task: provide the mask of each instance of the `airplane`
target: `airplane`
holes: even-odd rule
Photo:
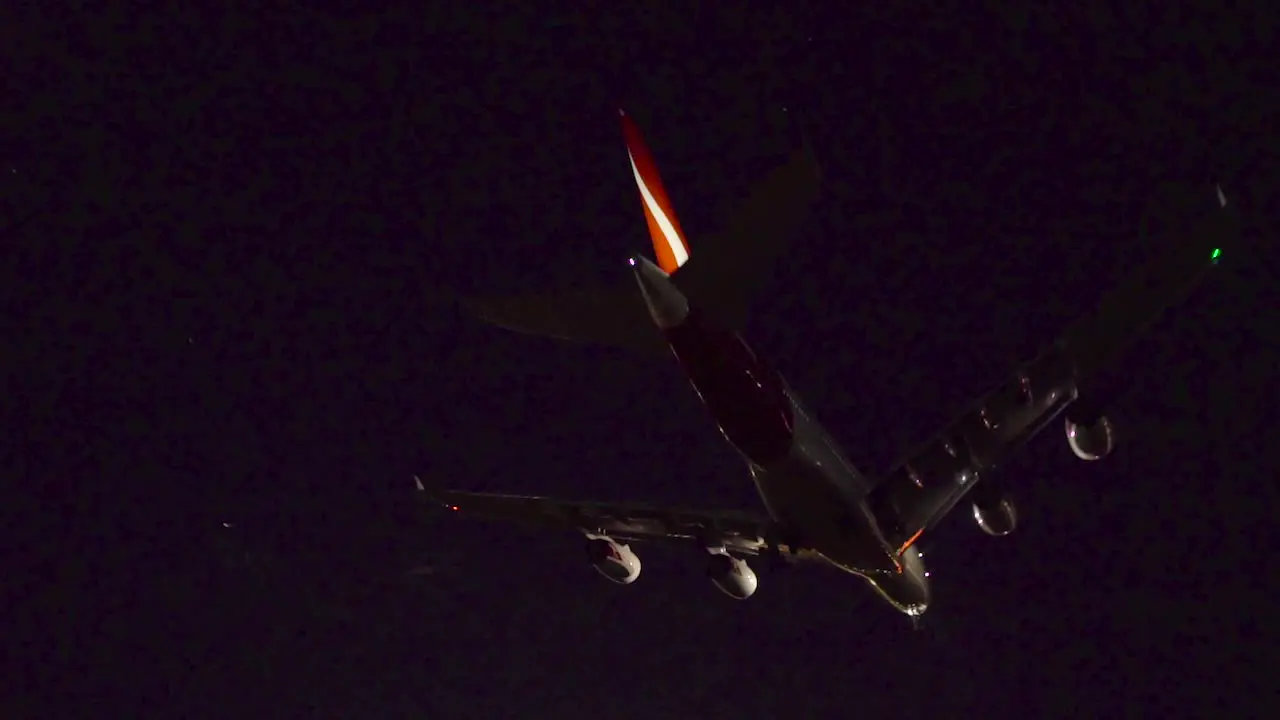
[[[1158,257],[1072,325],[1049,347],[1009,372],[960,416],[906,456],[889,472],[873,479],[859,471],[785,381],[738,333],[744,286],[787,243],[787,225],[797,223],[817,196],[818,172],[806,148],[751,197],[744,216],[761,218],[774,208],[773,222],[734,221],[719,248],[694,258],[650,154],[633,120],[621,112],[626,147],[658,263],[638,253],[627,258],[635,286],[471,303],[484,320],[517,331],[671,353],[725,438],[744,460],[765,511],[698,510],[449,490],[415,476],[419,497],[449,510],[482,518],[549,526],[583,534],[588,562],[610,581],[625,585],[636,582],[642,567],[632,543],[665,541],[694,546],[709,554],[705,574],[727,596],[743,600],[755,594],[760,580],[746,558],[758,557],[783,567],[795,564],[829,565],[862,578],[891,606],[916,620],[930,607],[931,589],[918,541],[966,498],[976,525],[989,536],[1007,536],[1017,526],[1017,510],[997,470],[1021,447],[1061,416],[1069,449],[1081,460],[1096,461],[1113,452],[1115,432],[1098,379],[1102,370],[1170,306],[1181,300],[1234,244],[1236,215],[1219,186],[1188,189],[1172,206],[1185,213],[1169,225],[1169,237]],[[736,248],[755,265],[731,268]]]

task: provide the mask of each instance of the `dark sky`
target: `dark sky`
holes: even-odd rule
[[[1268,554],[1278,497],[1273,425],[1276,292],[1261,248],[1275,241],[1255,208],[1271,204],[1266,165],[1252,147],[1268,126],[1263,77],[1245,59],[1276,31],[1258,18],[1026,10],[1009,14],[884,2],[834,15],[825,2],[765,13],[685,2],[550,13],[530,5],[470,3],[462,10],[182,12],[30,17],[4,23],[12,86],[3,123],[5,247],[22,279],[7,291],[23,373],[8,385],[18,478],[31,490],[5,511],[21,537],[6,549],[10,644],[6,717],[106,714],[157,717],[869,717],[1257,716],[1276,700],[1273,562]],[[1160,244],[1159,188],[1218,178],[1240,204],[1247,243],[1119,369],[1125,384],[1110,407],[1122,444],[1104,463],[1077,462],[1055,425],[1008,466],[1023,525],[1005,540],[982,536],[962,508],[926,541],[936,600],[920,633],[847,574],[817,568],[762,572],[758,595],[736,604],[706,582],[696,549],[640,548],[645,570],[635,586],[613,586],[584,564],[580,539],[452,518],[426,522],[412,503],[410,473],[430,474],[451,487],[702,507],[759,507],[744,467],[716,432],[673,362],[506,333],[462,317],[449,300],[457,293],[519,291],[613,280],[648,239],[616,120],[620,104],[640,122],[694,249],[802,133],[827,172],[826,194],[796,246],[757,295],[746,337],[776,364],[863,469],[881,471],[1046,341]]]

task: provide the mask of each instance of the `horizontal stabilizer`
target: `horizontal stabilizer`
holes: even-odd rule
[[[820,194],[821,170],[807,146],[794,153],[787,162],[756,187],[718,235],[699,238],[695,251],[671,278],[689,298],[691,302],[732,329],[740,328],[746,319],[752,291],[764,280],[797,232]],[[462,306],[483,320],[511,331],[614,346],[642,352],[669,352],[657,331],[632,278],[619,271],[617,282],[604,287],[552,291],[537,295],[463,299]],[[625,250],[620,249],[620,269]]]
[[[745,323],[752,294],[767,278],[790,244],[795,241],[804,223],[820,196],[822,171],[806,143],[791,155],[787,163],[774,170],[765,180],[758,184],[729,218],[722,232],[712,237],[700,238],[695,253],[673,278],[694,303],[722,321],[730,328],[739,329]]]
[[[482,298],[469,298],[461,301],[464,308],[485,322],[511,331],[559,339],[614,346],[642,353],[669,353],[668,347],[651,319],[643,298],[632,279],[620,274],[623,279],[616,286],[578,289],[538,295]]]

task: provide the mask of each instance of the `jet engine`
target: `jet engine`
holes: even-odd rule
[[[596,570],[613,582],[626,585],[636,581],[641,571],[641,563],[637,555],[626,545],[621,545],[608,538],[589,538],[586,547],[588,560]]]
[[[1016,505],[1003,489],[995,485],[987,484],[991,481],[983,481],[974,489],[972,505],[974,519],[980,529],[990,536],[998,537],[1008,535],[1016,528],[1017,520]]]
[[[758,586],[758,577],[744,559],[732,557],[726,553],[714,553],[709,559],[707,570],[707,575],[718,588],[731,597],[738,599],[746,599],[753,595]]]
[[[1065,431],[1071,450],[1078,458],[1088,461],[1095,461],[1107,456],[1114,448],[1114,430],[1111,422],[1104,414],[1085,419],[1067,417],[1065,423]]]

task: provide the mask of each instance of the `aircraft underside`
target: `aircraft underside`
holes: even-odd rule
[[[641,292],[653,318],[710,415],[728,441],[746,460],[763,502],[779,532],[786,534],[794,547],[807,547],[828,563],[868,579],[878,591],[906,613],[921,614],[927,606],[929,594],[921,560],[914,553],[907,563],[893,553],[865,499],[870,487],[789,392],[783,378],[760,358],[737,333],[725,330],[693,307],[664,271],[641,257],[630,260]],[[719,548],[707,546],[713,554],[728,554]]]
[[[518,331],[674,354],[713,421],[749,467],[768,516],[732,510],[693,511],[621,503],[568,501],[549,498],[418,488],[451,511],[575,530],[585,535],[588,562],[610,581],[628,586],[638,579],[642,566],[632,542],[669,540],[706,554],[706,576],[727,596],[742,600],[755,595],[761,580],[746,558],[768,558],[775,567],[807,562],[827,564],[861,576],[896,609],[914,617],[926,612],[930,598],[928,574],[916,542],[961,502],[968,502],[975,525],[991,537],[1013,533],[1019,518],[1011,493],[997,472],[1021,447],[1060,417],[1069,450],[1080,460],[1097,461],[1115,450],[1115,426],[1105,413],[1108,397],[1095,382],[1102,367],[1115,363],[1128,344],[1234,246],[1238,223],[1220,190],[1191,189],[1163,205],[1171,210],[1165,251],[1064,332],[1058,342],[1008,374],[957,419],[910,453],[893,469],[872,482],[849,464],[835,443],[792,394],[781,377],[736,334],[750,280],[784,249],[788,235],[817,196],[818,171],[808,152],[799,153],[757,193],[720,242],[694,257],[636,125],[622,116],[629,158],[660,267],[637,254],[630,262],[638,287],[530,298],[492,299],[473,303],[485,320]]]

